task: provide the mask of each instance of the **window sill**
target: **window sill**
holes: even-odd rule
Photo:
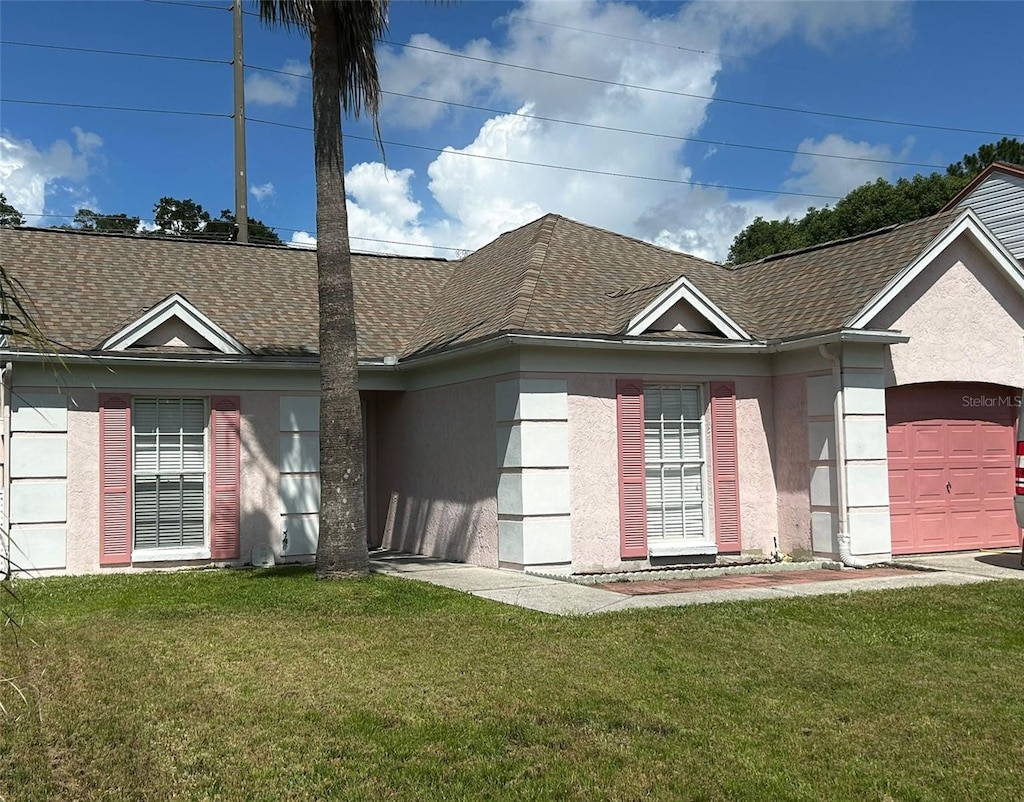
[[[175,548],[153,549],[133,550],[131,557],[132,563],[171,562],[202,560],[209,560],[211,556],[210,549],[203,547],[198,548]]]
[[[686,541],[678,539],[655,542],[649,541],[648,546],[649,556],[654,557],[710,555],[718,555],[717,544],[713,542],[695,541]]]

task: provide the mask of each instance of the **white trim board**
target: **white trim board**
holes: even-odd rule
[[[1024,269],[1006,248],[988,229],[972,209],[968,208],[954,222],[929,244],[915,260],[898,274],[859,312],[847,322],[846,328],[863,329],[884,309],[907,288],[910,283],[919,275],[960,236],[967,234],[1016,289],[1024,297]]]
[[[125,351],[141,339],[172,318],[177,318],[223,354],[244,355],[251,353],[245,346],[206,316],[180,294],[174,293],[166,298],[103,342],[101,350]]]
[[[748,340],[753,339],[749,335],[684,276],[680,276],[670,287],[630,320],[626,332],[626,336],[637,336],[646,332],[651,325],[680,301],[685,301],[712,323],[729,340]]]

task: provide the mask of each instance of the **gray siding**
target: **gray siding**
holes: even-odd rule
[[[1002,242],[1017,259],[1024,260],[1024,177],[994,172],[960,203],[959,207],[970,206],[984,223]]]

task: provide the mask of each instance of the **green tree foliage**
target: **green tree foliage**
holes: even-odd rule
[[[140,217],[132,217],[123,213],[102,215],[87,208],[82,208],[77,211],[74,217],[74,228],[79,230],[109,233],[134,233],[139,229]]]
[[[728,261],[732,264],[739,264],[764,258],[782,252],[858,235],[887,226],[906,222],[935,214],[969,183],[971,179],[995,161],[1024,165],[1024,144],[1017,140],[1005,138],[996,143],[981,146],[976,154],[966,154],[962,160],[949,166],[946,173],[919,174],[910,179],[900,178],[894,184],[880,178],[853,190],[832,207],[812,208],[800,219],[769,220],[759,217],[738,234],[729,250]]]
[[[274,229],[257,219],[248,216],[248,238],[250,243],[258,244],[283,245],[284,243]],[[209,221],[206,225],[205,232],[216,235],[226,235],[225,238],[233,238],[235,233],[236,217],[232,211],[226,209],[221,211],[220,217]]]
[[[154,206],[154,220],[158,228],[157,233],[165,235],[184,235],[195,234],[204,230],[211,219],[209,213],[191,199],[180,200],[169,197],[162,197]]]
[[[21,212],[8,202],[4,193],[0,192],[0,226],[12,227],[25,225],[25,219]]]

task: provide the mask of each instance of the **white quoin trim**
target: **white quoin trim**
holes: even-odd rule
[[[748,340],[752,339],[749,335],[684,276],[680,276],[671,286],[629,321],[626,336],[637,336],[646,332],[651,325],[680,301],[685,301],[689,304],[714,325],[729,340]]]
[[[892,279],[865,307],[846,323],[845,328],[864,329],[887,306],[906,289],[908,285],[959,237],[966,234],[988,257],[1020,294],[1024,297],[1024,269],[1008,250],[988,229],[972,209],[968,208],[923,251],[915,260]]]
[[[172,318],[177,318],[221,353],[235,355],[246,355],[251,353],[244,345],[207,317],[180,294],[175,293],[169,296],[103,342],[101,346],[101,350],[121,351],[127,350],[144,337]]]

